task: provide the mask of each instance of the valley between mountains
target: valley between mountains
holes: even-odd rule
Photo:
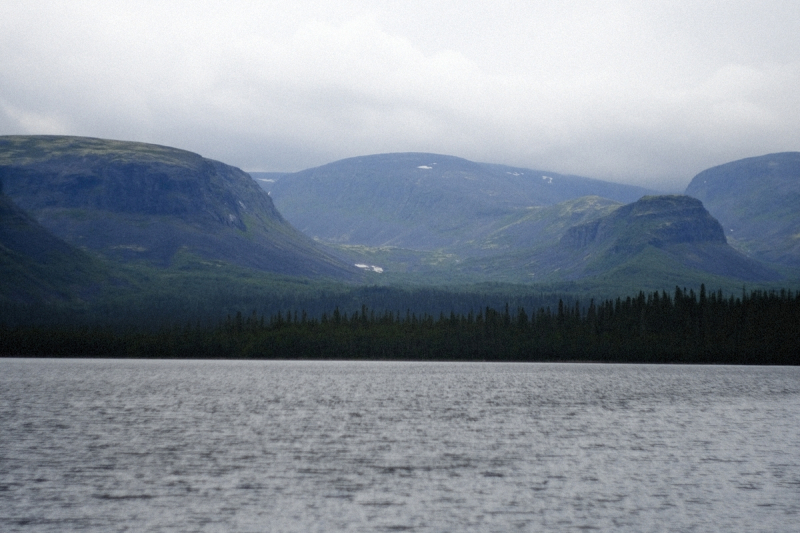
[[[684,195],[661,195],[656,191],[545,171],[483,164],[443,155],[411,153],[375,155],[349,159],[292,174],[253,174],[287,219],[304,233],[337,250],[349,262],[378,267],[385,278],[451,282],[500,281],[514,283],[576,283],[609,287],[670,287],[712,281],[721,284],[774,281],[794,278],[800,263],[800,209],[800,153],[776,154],[745,160],[706,171],[694,179]],[[724,176],[731,174],[739,184],[732,188]],[[700,188],[699,182],[707,182],[710,172],[714,183]],[[702,200],[709,200],[716,214],[707,210]]]
[[[693,179],[683,195],[664,195],[648,189],[548,171],[473,162],[451,156],[422,153],[381,154],[348,159],[295,173],[251,173],[180,149],[140,143],[62,136],[0,136],[0,300],[6,316],[62,316],[130,320],[217,316],[244,308],[262,312],[294,306],[317,311],[330,306],[355,307],[364,304],[398,310],[418,304],[427,311],[465,309],[479,302],[521,301],[536,293],[541,303],[569,295],[612,296],[701,285],[733,291],[743,287],[796,287],[800,274],[800,152],[774,154],[742,160],[706,170]]]

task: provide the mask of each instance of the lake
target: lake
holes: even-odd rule
[[[800,367],[670,366],[583,364],[483,364],[451,363],[0,359],[0,531],[308,532],[677,531],[797,531],[800,520]]]

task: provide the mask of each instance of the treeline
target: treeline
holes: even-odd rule
[[[153,331],[112,329],[96,327],[4,327],[0,332],[0,351],[3,355],[180,358],[321,359],[480,361],[591,361],[661,363],[800,364],[800,291],[754,291],[725,297],[721,291],[708,294],[702,285],[699,292],[678,288],[671,295],[663,291],[631,297],[565,304],[561,299],[556,306],[527,310],[523,307],[484,308],[464,313],[417,314],[411,311],[376,311],[364,305],[358,312],[342,312],[337,308],[316,318],[302,310],[279,312],[270,316],[236,313],[213,326],[190,324]]]
[[[254,309],[258,315],[271,316],[291,310],[305,310],[308,317],[320,318],[337,307],[349,316],[364,305],[371,309],[413,310],[419,315],[426,313],[437,316],[441,313],[467,314],[471,310],[487,307],[502,308],[506,302],[513,308],[535,309],[550,306],[555,308],[559,300],[573,304],[576,295],[563,291],[554,292],[527,286],[488,283],[453,287],[376,286],[352,286],[321,281],[276,280],[262,277],[252,279],[248,284],[229,277],[211,280],[198,277],[193,284],[179,278],[173,281],[161,280],[144,290],[138,288],[122,294],[97,298],[83,303],[66,302],[10,303],[0,300],[0,326],[100,326],[122,330],[128,328],[155,331],[165,326],[182,326],[189,322],[207,327],[215,326],[228,315],[235,316],[237,311],[246,310],[248,317]]]

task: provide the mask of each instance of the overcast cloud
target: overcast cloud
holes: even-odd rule
[[[152,142],[183,148],[252,171],[295,171],[350,156],[397,151],[424,151],[678,190],[704,168],[744,157],[800,149],[800,1],[473,1],[260,1],[15,2],[0,0],[0,134],[70,134]]]

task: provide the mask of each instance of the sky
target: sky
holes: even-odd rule
[[[800,4],[797,0],[511,1],[356,1],[91,1],[0,0],[0,134],[67,134],[147,142],[187,149],[249,171],[298,171],[348,157],[387,152],[434,152],[479,161],[580,175],[678,192],[703,169],[740,158],[800,149]]]

